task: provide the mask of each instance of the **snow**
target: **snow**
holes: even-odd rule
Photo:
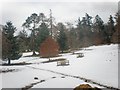
[[[25,57],[32,54],[31,52],[27,53],[24,53],[22,57],[18,60],[13,60],[12,63],[21,63],[19,62],[33,63],[29,65],[9,66],[2,66],[2,70],[4,70],[8,68],[11,69],[16,69],[16,71],[4,73],[0,74],[1,77],[2,75],[2,88],[21,88],[26,86],[32,83],[37,82],[37,80],[34,80],[34,77],[38,77],[38,81],[41,80],[46,80],[43,82],[33,86],[32,88],[74,88],[79,85],[86,82],[77,78],[69,77],[70,76],[65,76],[60,73],[62,73],[66,75],[70,75],[77,76],[92,80],[101,84],[110,86],[118,88],[118,45],[116,44],[110,44],[112,45],[93,46],[86,48],[82,48],[84,49],[74,52],[77,53],[83,53],[84,55],[85,56],[81,58],[77,58],[78,54],[74,54],[74,55],[71,53],[61,54],[61,56],[52,58],[51,59],[65,58],[65,59],[69,60],[70,65],[66,66],[57,66],[57,62],[45,63],[40,63],[48,60],[48,58],[32,57]],[[101,87],[101,86],[89,83],[91,85],[94,87]],[[61,78],[64,76],[66,78]]]
[[[84,82],[78,79],[75,79],[70,77],[60,78],[62,77],[57,77],[57,78],[49,80],[46,82],[44,82],[33,87],[34,88],[46,88],[46,86],[50,88],[62,88],[60,87],[65,88],[73,88],[79,85],[79,83],[83,83]],[[56,82],[56,83],[55,84],[55,82]]]
[[[2,74],[5,76],[1,79],[3,80],[2,84],[3,82],[3,87],[12,88],[16,87],[14,88],[20,88],[25,86],[31,83],[32,82],[34,82],[34,77],[36,77],[36,76],[41,79],[47,78],[51,76],[54,76],[54,74],[50,73],[50,74],[47,72],[42,71],[38,72],[37,70],[32,70],[31,72],[31,69],[26,67],[24,67],[24,69],[20,72],[12,73]],[[7,81],[12,81],[12,83],[10,82]],[[21,68],[23,68],[22,66]]]
[[[32,55],[33,53],[34,52],[25,52],[24,54],[23,52],[23,57],[26,56]],[[39,54],[40,53],[36,52],[34,53]]]

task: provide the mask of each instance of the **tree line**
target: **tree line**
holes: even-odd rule
[[[16,28],[10,20],[10,22],[6,22],[6,25],[3,26],[2,31],[2,59],[8,59],[10,65],[10,60],[13,59],[11,60],[17,59],[21,57],[21,53],[28,51],[33,51],[33,55],[36,55],[35,51],[39,52],[40,46],[43,41],[49,36],[53,37],[58,43],[60,47],[60,50],[62,53],[65,52],[78,49],[84,47],[86,47],[94,45],[98,45],[116,43],[120,43],[120,34],[119,36],[120,28],[120,16],[117,12],[115,16],[110,15],[107,23],[105,23],[99,15],[96,15],[93,19],[93,17],[86,13],[84,17],[80,18],[80,16],[76,22],[77,24],[74,26],[72,23],[68,22],[65,24],[61,22],[55,24],[54,21],[54,17],[50,16],[51,17],[46,17],[44,13],[40,13],[39,15],[35,13],[34,13],[29,16],[26,19],[22,25],[23,29],[24,30],[21,30],[17,36],[14,35],[16,30]],[[27,33],[29,30],[30,34]]]

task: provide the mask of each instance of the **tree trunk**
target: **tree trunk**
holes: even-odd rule
[[[36,55],[35,51],[33,49],[33,56]]]
[[[49,56],[49,62],[51,60]]]
[[[32,32],[33,33],[32,42],[33,46],[32,44],[33,53],[33,56],[36,55],[35,50],[35,21],[34,24]]]
[[[8,64],[10,65],[11,64],[11,60],[8,58]]]

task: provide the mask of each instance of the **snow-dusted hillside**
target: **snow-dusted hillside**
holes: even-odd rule
[[[118,46],[117,44],[113,44],[111,45],[95,46],[87,47],[89,48],[84,48],[81,50],[75,52],[75,54],[69,53],[63,54],[62,53],[60,57],[55,57],[50,59],[66,58],[65,59],[69,60],[70,65],[66,66],[57,66],[57,62],[43,63],[41,62],[49,60],[47,59],[49,58],[31,57],[23,57],[32,53],[29,53],[23,54],[24,56],[18,60],[15,60],[11,62],[13,63],[18,63],[20,62],[33,63],[29,65],[9,66],[2,66],[2,70],[6,70],[10,69],[13,70],[12,72],[0,73],[0,76],[2,76],[2,88],[22,88],[31,84],[38,82],[38,83],[33,85],[31,88],[73,88],[79,85],[79,84],[86,83],[84,80],[79,79],[81,78],[75,78],[75,76],[85,78],[101,84],[104,85],[113,87],[118,88]],[[77,57],[79,53],[83,53],[84,55],[85,56],[81,58],[77,58]],[[88,83],[94,87],[101,87],[101,86],[88,82],[87,83]],[[37,77],[38,79],[39,80],[35,80],[34,77]]]

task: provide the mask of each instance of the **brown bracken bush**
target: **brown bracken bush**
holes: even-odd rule
[[[78,86],[73,89],[74,90],[102,90],[98,88],[94,88],[92,87],[88,84],[82,84]]]
[[[59,52],[59,46],[57,42],[51,37],[50,36],[41,44],[40,49],[40,56],[43,57],[51,57],[58,56]]]

